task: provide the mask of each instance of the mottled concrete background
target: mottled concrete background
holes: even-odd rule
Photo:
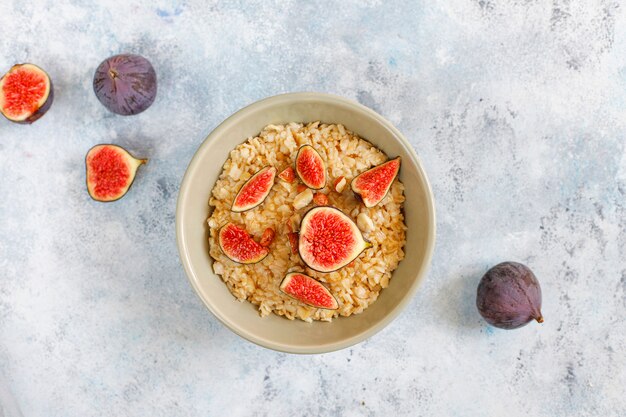
[[[45,117],[29,128],[0,120],[0,372],[25,416],[405,416],[626,416],[626,148],[626,4],[603,0],[273,1],[78,0],[0,1],[0,66],[3,72],[16,62],[31,61],[48,70],[56,86],[55,104]],[[408,308],[392,325],[365,343],[339,352],[317,356],[293,356],[262,349],[235,336],[207,312],[188,284],[178,260],[174,231],[175,199],[186,165],[205,136],[228,115],[251,102],[277,93],[306,90],[336,93],[359,101],[390,119],[408,136],[426,166],[438,203],[438,241],[430,275]],[[487,327],[474,309],[475,286],[488,267],[504,259],[527,262],[542,282],[546,323],[508,332]],[[159,94],[153,107],[139,116],[125,118],[108,113],[92,94],[91,81],[96,66],[108,55],[129,50],[150,58],[159,74]],[[106,205],[91,201],[84,188],[83,157],[98,142],[115,142],[151,159],[125,199]]]

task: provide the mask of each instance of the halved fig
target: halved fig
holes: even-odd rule
[[[326,172],[325,165],[320,155],[311,145],[304,145],[299,148],[295,161],[295,167],[297,175],[306,186],[312,189],[322,189],[326,184]]]
[[[117,200],[121,198],[127,193],[135,178],[136,172],[139,166],[147,163],[148,159],[138,159],[134,157],[122,147],[110,144],[101,144],[93,147],[89,150],[86,156],[86,176],[87,188],[90,195],[94,200],[102,202],[108,202]]]
[[[318,281],[311,277],[301,273],[293,272],[286,275],[280,285],[280,290],[289,296],[307,305],[318,308],[333,310],[339,309],[338,302],[328,289]]]
[[[300,256],[305,264],[312,269],[321,272],[332,272],[345,266],[355,259],[367,248],[372,247],[371,243],[364,239],[358,227],[352,219],[336,208],[327,206],[313,208],[306,213],[301,222],[298,246]]]
[[[10,121],[23,124],[29,124],[34,122],[44,115],[51,106],[53,101],[53,88],[52,83],[47,73],[37,66],[32,64],[17,64],[10,69],[0,80],[0,112]]]
[[[266,166],[257,172],[244,183],[235,197],[230,211],[237,212],[243,212],[254,208],[261,204],[266,199],[274,183],[276,173],[276,169],[271,166]]]
[[[253,240],[252,236],[244,229],[234,224],[229,222],[220,229],[218,233],[218,243],[223,253],[230,259],[235,262],[242,264],[253,264],[261,261],[269,254],[269,250],[265,247]]]
[[[295,172],[291,166],[289,166],[279,173],[278,176],[279,178],[288,183],[293,183],[295,180],[296,176]]]
[[[374,167],[362,173],[354,178],[351,183],[351,188],[361,199],[366,207],[370,208],[375,206],[382,201],[387,194],[400,169],[401,159],[398,157],[382,164]]]

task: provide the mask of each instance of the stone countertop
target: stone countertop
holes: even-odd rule
[[[40,1],[3,0],[0,5],[0,72],[19,62],[34,62],[48,71],[55,84],[55,102],[48,114],[30,127],[0,121],[0,385],[10,391],[24,416],[379,416],[383,415],[510,416],[626,416],[626,201],[626,24],[624,6],[612,1],[437,0],[433,1],[234,1],[174,0]],[[362,344],[318,357],[281,354],[250,344],[225,328],[205,309],[187,281],[178,259],[174,227],[176,194],[190,156],[212,129],[236,110],[263,97],[291,91],[322,91],[355,99],[391,120],[411,141],[427,169],[437,201],[438,239],[430,274],[404,313],[383,331]],[[545,322],[509,332],[487,327],[474,307],[477,282],[488,267],[505,259],[528,263],[542,282]],[[137,52],[151,59],[159,76],[159,94],[152,108],[136,117],[121,117],[107,112],[94,96],[91,85],[94,69],[105,57],[121,52]],[[118,143],[149,159],[128,195],[115,204],[92,202],[84,187],[84,155],[92,145],[103,142]]]

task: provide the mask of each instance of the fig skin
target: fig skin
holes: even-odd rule
[[[125,116],[138,114],[150,107],[156,98],[157,90],[157,79],[155,70],[149,61],[142,56],[131,54],[121,54],[107,58],[99,65],[94,74],[93,85],[94,91],[99,101],[111,112]]]
[[[46,78],[48,86],[48,92],[44,102],[34,111],[29,116],[22,120],[14,118],[6,114],[4,110],[0,108],[0,111],[7,120],[19,124],[32,124],[43,116],[52,106],[54,99],[54,89],[52,81],[49,75],[41,68],[36,65],[28,63],[14,65],[0,80],[0,85],[4,83],[5,78],[15,71],[18,71],[23,69],[38,72]]]
[[[488,323],[496,327],[509,330],[524,326],[534,319],[541,324],[544,320],[541,311],[542,296],[539,282],[531,270],[523,264],[515,262],[503,262],[489,269],[482,278],[478,287],[476,304],[480,314]]]

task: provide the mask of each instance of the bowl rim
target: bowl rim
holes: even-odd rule
[[[307,354],[316,354],[336,351],[352,346],[365,340],[379,332],[395,319],[406,307],[413,298],[429,269],[433,255],[436,237],[436,217],[434,197],[431,186],[420,159],[412,145],[392,123],[373,110],[357,102],[334,94],[311,92],[293,92],[271,96],[252,103],[235,112],[213,129],[198,147],[187,167],[178,192],[175,221],[177,245],[180,259],[188,280],[198,297],[209,311],[225,326],[239,336],[259,346],[286,353]],[[426,204],[429,208],[428,231],[424,258],[409,289],[402,298],[380,321],[349,338],[323,344],[302,345],[296,346],[284,343],[278,343],[263,337],[251,334],[241,328],[228,317],[223,314],[202,297],[197,283],[198,279],[191,266],[191,261],[185,240],[183,206],[189,195],[189,182],[200,165],[200,152],[213,138],[221,135],[240,119],[260,110],[277,105],[295,102],[303,102],[312,101],[317,102],[340,103],[358,112],[364,113],[382,125],[392,133],[415,163],[416,169],[423,180],[426,192]]]

